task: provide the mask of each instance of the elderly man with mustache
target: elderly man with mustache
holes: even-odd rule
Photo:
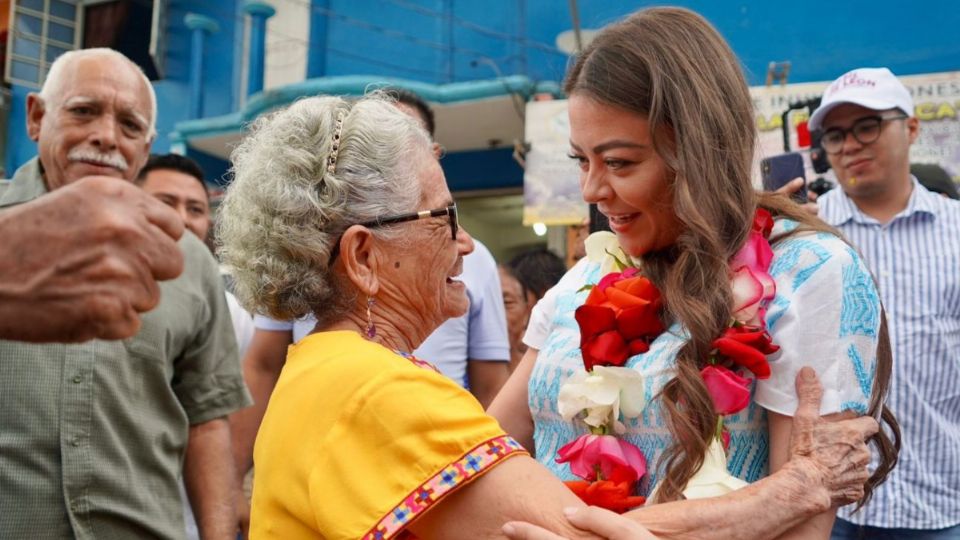
[[[156,285],[150,272],[132,273],[120,265],[104,265],[90,271],[90,261],[107,255],[116,240],[100,234],[84,240],[104,247],[84,258],[65,252],[58,266],[86,275],[93,287],[121,276],[159,290],[160,304],[141,317],[138,333],[121,341],[94,340],[76,344],[43,344],[0,340],[0,538],[183,538],[184,528],[178,485],[183,475],[204,538],[232,538],[235,532],[235,485],[231,460],[221,459],[231,451],[226,415],[250,402],[237,362],[236,344],[216,263],[200,240],[188,233],[178,241],[185,271],[176,279]],[[54,62],[41,92],[27,97],[27,133],[38,143],[39,156],[19,168],[0,200],[0,215],[20,211],[81,184],[96,185],[108,192],[124,192],[145,162],[155,133],[156,101],[151,84],[135,64],[108,48],[67,52]],[[117,212],[115,220],[144,219],[160,232],[148,214],[157,212],[141,199],[127,197],[141,214]],[[120,228],[118,234],[141,240]]]

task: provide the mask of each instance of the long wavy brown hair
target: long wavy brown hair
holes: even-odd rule
[[[770,240],[775,243],[800,232],[821,231],[842,237],[840,233],[782,196],[756,193],[751,176],[756,137],[754,110],[742,69],[728,44],[704,18],[681,7],[644,9],[602,31],[577,58],[564,83],[567,95],[579,94],[645,116],[650,123],[654,146],[673,174],[674,208],[683,228],[673,247],[643,256],[644,272],[658,285],[664,298],[667,318],[680,321],[691,336],[678,353],[675,377],[666,384],[659,396],[674,441],[659,461],[665,477],[657,492],[658,503],[680,499],[685,485],[700,467],[719,420],[699,372],[712,349],[711,342],[724,330],[732,316],[728,261],[746,241],[757,206],[801,224],[794,231]],[[868,414],[884,419],[890,433],[882,431],[872,439],[880,455],[880,463],[867,484],[865,501],[895,465],[899,448],[899,427],[884,403],[891,373],[891,355],[885,317],[881,316],[876,378]]]

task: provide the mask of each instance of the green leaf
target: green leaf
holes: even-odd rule
[[[585,291],[590,291],[596,286],[592,284],[586,284],[580,288],[575,292],[579,293]]]
[[[613,253],[608,250],[604,251],[611,257],[612,257],[619,272],[622,272],[629,266],[625,263],[618,257]]]

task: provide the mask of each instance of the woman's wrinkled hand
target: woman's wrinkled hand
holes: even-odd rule
[[[654,540],[658,538],[634,521],[605,509],[597,507],[583,507],[581,508],[565,508],[564,513],[570,523],[577,528],[608,540]],[[565,537],[558,535],[540,527],[526,522],[515,522],[507,522],[503,527],[503,532],[510,540],[567,540]]]
[[[785,468],[790,466],[800,482],[807,482],[809,487],[825,490],[824,510],[859,501],[864,495],[864,485],[869,477],[868,465],[871,457],[865,441],[879,430],[879,424],[874,418],[863,416],[841,420],[827,421],[820,416],[820,407],[823,391],[814,371],[806,366],[797,375],[796,386],[799,403],[794,417],[790,445],[790,458]]]

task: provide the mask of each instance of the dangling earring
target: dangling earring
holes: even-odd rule
[[[376,335],[376,329],[372,318],[371,309],[375,303],[375,298],[368,296],[366,309],[367,325],[365,333],[368,339],[373,339]]]

